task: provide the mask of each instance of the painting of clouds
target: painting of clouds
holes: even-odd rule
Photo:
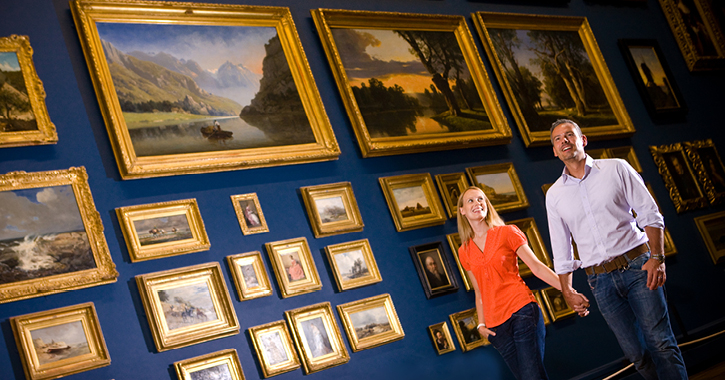
[[[342,281],[348,281],[357,278],[369,275],[370,273],[362,251],[363,250],[357,249],[355,250],[338,253],[333,256],[340,273]]]
[[[494,206],[519,200],[518,196],[515,189],[510,176],[507,172],[502,173],[482,174],[475,176],[479,186],[484,192]]]
[[[411,187],[393,189],[393,195],[403,218],[432,213],[424,191],[421,186],[415,186]]]
[[[392,330],[391,324],[384,306],[378,307],[350,314],[350,319],[355,330],[355,333],[359,340],[368,337]]]
[[[30,332],[37,357],[40,365],[42,365],[56,361],[90,353],[89,347],[83,326],[82,321],[74,321],[67,323],[33,330]]]

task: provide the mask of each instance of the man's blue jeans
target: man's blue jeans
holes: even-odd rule
[[[650,257],[649,251],[630,261],[628,267],[608,273],[588,275],[588,281],[602,315],[615,335],[625,355],[646,380],[687,379],[687,373],[683,359],[670,325],[666,301],[663,288],[651,290],[646,286],[648,272],[641,267]]]
[[[523,307],[512,315],[507,321],[500,325],[491,329],[497,335],[488,337],[489,341],[500,353],[516,378],[520,380],[543,380],[548,379],[543,363],[545,343],[545,328],[542,314],[538,305],[532,302]]]

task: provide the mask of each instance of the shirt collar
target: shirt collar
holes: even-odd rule
[[[590,173],[593,167],[599,169],[598,165],[595,164],[594,160],[591,156],[587,154],[585,164],[585,172],[584,176],[582,180],[586,178]],[[565,185],[568,179],[580,181],[580,180],[570,175],[566,166],[565,166],[562,173],[562,179]]]

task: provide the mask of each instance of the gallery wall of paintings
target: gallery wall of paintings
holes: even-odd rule
[[[725,328],[725,169],[721,154],[725,146],[720,110],[725,99],[725,8],[717,1],[565,1],[369,0],[365,2],[265,0],[221,0],[214,3],[141,3],[130,6],[91,1],[0,0],[0,313],[0,368],[7,379],[199,379],[291,379],[309,375],[321,379],[398,378],[473,378],[485,371],[490,379],[513,378],[498,352],[477,333],[472,285],[457,257],[456,197],[469,186],[480,186],[508,223],[524,231],[534,254],[552,267],[544,192],[564,168],[548,144],[548,124],[561,117],[577,119],[589,137],[588,151],[596,158],[624,158],[639,172],[658,202],[666,223],[667,291],[675,335],[683,342]],[[558,291],[539,280],[520,261],[520,273],[542,307],[547,329],[545,364],[552,378],[599,379],[621,369],[622,352],[595,306],[585,319],[573,314]],[[574,274],[574,288],[592,298],[583,272]],[[569,52],[567,65],[558,66],[554,44]],[[445,60],[420,47],[425,43],[447,52]],[[685,354],[686,363],[696,365],[710,358]]]

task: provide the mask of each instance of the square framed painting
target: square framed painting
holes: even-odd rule
[[[716,17],[711,8],[712,2],[708,0],[659,0],[660,4],[686,63],[690,71],[699,71],[720,70],[725,68],[725,38]]]
[[[241,301],[272,295],[272,289],[268,275],[260,251],[255,251],[227,256],[227,262],[231,270],[233,279],[236,287],[238,296]]]
[[[131,261],[136,262],[208,250],[210,245],[196,199],[180,200],[122,207],[115,209],[128,250]]]
[[[708,203],[706,196],[699,184],[691,165],[685,154],[683,146],[680,142],[675,144],[656,146],[650,146],[650,151],[658,168],[658,170],[669,192],[670,197],[678,213],[696,209],[706,207]]]
[[[694,220],[711,257],[714,264],[719,264],[725,261],[725,211],[719,212],[694,218]]]
[[[269,232],[269,229],[256,193],[247,193],[249,194],[232,195],[231,200],[242,231],[244,235],[256,234],[257,233]]]
[[[285,311],[285,316],[291,330],[296,347],[301,356],[301,361],[305,374],[309,374],[346,363],[351,359],[342,339],[340,330],[335,320],[330,302],[325,302]]]
[[[447,353],[452,352],[456,350],[452,337],[449,330],[447,322],[446,321],[429,326],[427,329],[432,341],[434,347],[438,355],[441,355]]]
[[[353,352],[376,347],[403,339],[405,335],[391,298],[389,294],[384,294],[338,305],[337,309],[346,332]]]
[[[317,269],[311,254],[306,238],[300,237],[265,244],[267,252],[271,260],[276,278],[283,298],[295,296],[312,292],[319,290],[322,286]]]
[[[515,225],[526,235],[529,246],[540,261],[549,267],[553,269],[553,262],[547,250],[536,223],[533,217],[526,218],[507,222],[505,223],[509,225]],[[533,275],[531,269],[518,257],[519,273],[521,277],[529,277]]]
[[[458,216],[458,207],[457,205],[458,199],[462,193],[464,193],[469,186],[469,183],[464,172],[459,173],[439,174],[435,176],[439,191],[443,199],[443,203],[450,219]]]
[[[294,347],[294,344],[284,321],[280,320],[262,325],[248,328],[249,334],[264,377],[267,378],[300,368],[300,361]]]
[[[664,235],[664,252],[665,256],[669,256],[673,255],[677,253],[677,249],[674,243],[674,241],[666,225],[663,233]],[[654,194],[654,192],[649,182],[645,182],[646,186],[650,194],[654,200],[658,207],[658,209],[662,214],[661,207]],[[636,214],[633,210],[633,214],[636,218]]]
[[[207,341],[237,334],[239,330],[239,324],[219,264],[215,262],[201,264],[136,276],[136,281],[154,342],[159,352],[180,348]]]
[[[111,361],[105,342],[93,302],[71,306],[9,318],[27,380],[42,380],[53,379],[109,365]]]
[[[174,365],[179,380],[219,379],[222,380],[243,380],[245,379],[236,349],[228,349],[176,362],[175,361]]]
[[[550,126],[556,119],[575,119],[589,140],[621,138],[631,136],[636,130],[627,112],[586,17],[553,16],[481,12],[475,12],[473,19],[520,132],[526,147],[550,146]]]
[[[618,43],[627,64],[642,98],[646,108],[653,120],[665,121],[684,116],[688,110],[686,105],[657,41],[653,39],[619,39]]]
[[[8,37],[0,37],[0,73],[3,79],[3,84],[0,88],[0,108],[4,110],[0,117],[0,148],[32,145],[55,144],[58,140],[56,128],[50,119],[45,101],[46,94],[42,82],[38,77],[32,58],[33,50],[30,45],[28,36],[20,35],[12,35]]]
[[[340,292],[347,290],[377,283],[382,281],[382,279],[368,239],[354,241],[336,244],[325,247],[325,251],[336,282],[337,287]]]
[[[337,159],[340,150],[322,103],[288,8],[221,4],[127,1],[95,1],[73,0],[71,10],[122,179],[129,179],[254,168],[332,160]]]
[[[88,177],[84,167],[72,167],[65,170],[27,173],[23,172],[11,172],[0,176],[0,213],[3,217],[0,223],[0,303],[9,302],[115,282],[118,275],[104,235],[102,221],[94,203],[88,182]]]
[[[515,169],[512,163],[504,163],[468,168],[465,169],[473,185],[479,187],[487,196],[498,213],[519,210],[529,207],[529,203]]]
[[[303,187],[300,189],[304,203],[313,232],[316,238],[351,232],[358,232],[363,230],[364,224],[353,192],[351,183],[347,182]]]
[[[423,174],[411,174],[378,178],[384,195],[398,232],[406,231],[435,225],[444,224],[447,219],[443,211],[443,207],[435,191],[431,174],[425,173]]]
[[[510,143],[511,132],[463,16],[431,15],[404,13],[316,9],[311,12],[363,156],[368,157],[503,144]],[[436,54],[443,50],[447,54]]]
[[[491,344],[488,340],[480,335],[477,328],[478,322],[477,313],[475,308],[455,313],[449,316],[452,325],[460,345],[463,352],[466,352],[476,348]]]
[[[426,295],[428,299],[452,293],[457,291],[458,287],[457,283],[443,249],[443,244],[439,241],[425,244],[413,246],[409,248],[415,267]]]
[[[458,251],[462,244],[460,236],[457,232],[446,235],[446,237],[450,247],[458,269],[467,292],[473,289],[472,282],[468,275],[468,273],[462,266],[459,258]]]
[[[712,139],[682,143],[688,157],[692,163],[700,184],[705,193],[711,205],[716,205],[722,203],[725,198],[725,167],[715,146]]]
[[[551,320],[549,316],[549,314],[546,310],[546,308],[545,304],[543,300],[542,293],[540,290],[532,290],[532,292],[534,296],[542,314],[545,326],[551,324]]]
[[[550,314],[552,323],[564,318],[573,316],[577,313],[566,303],[562,292],[553,287],[548,287],[540,290],[541,296]]]

